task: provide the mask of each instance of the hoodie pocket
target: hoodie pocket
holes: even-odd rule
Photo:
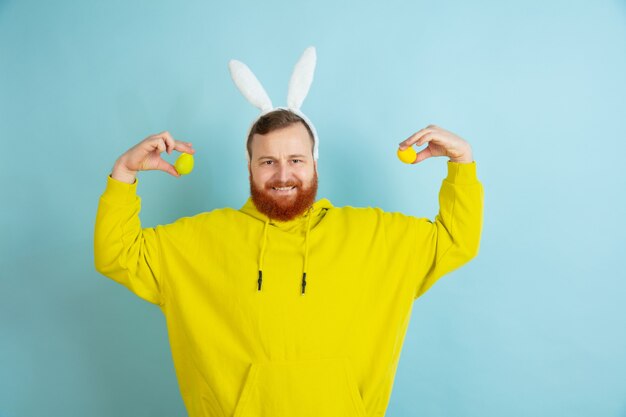
[[[357,385],[352,376],[348,363],[345,358],[324,359],[255,363],[251,367],[235,410],[234,417],[280,417],[284,416],[313,417],[366,417],[365,407]]]

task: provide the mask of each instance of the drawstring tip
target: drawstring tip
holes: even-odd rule
[[[301,295],[304,295],[305,291],[306,283],[306,272],[303,273],[302,282],[302,291]]]
[[[301,295],[304,295],[305,291],[306,283],[306,273],[303,273],[302,282],[302,290]],[[258,285],[258,291],[262,290],[261,289],[262,283],[262,272],[263,271],[259,270],[259,276],[257,281]]]

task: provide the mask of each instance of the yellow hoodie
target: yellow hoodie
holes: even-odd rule
[[[448,163],[448,177],[443,181],[439,196],[440,210],[435,221],[374,208],[335,207],[326,199],[319,199],[303,216],[288,222],[271,221],[257,210],[249,198],[240,210],[225,208],[182,218],[171,224],[142,229],[139,218],[140,200],[136,194],[137,183],[127,184],[108,177],[106,189],[99,202],[94,241],[96,270],[125,286],[141,298],[158,305],[165,316],[179,385],[189,416],[322,417],[383,416],[388,404],[397,366],[414,299],[426,292],[438,278],[470,260],[478,253],[482,224],[483,188],[476,176],[476,163]]]

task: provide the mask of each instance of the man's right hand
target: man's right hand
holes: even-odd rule
[[[190,154],[196,153],[191,143],[174,140],[168,131],[163,132],[149,136],[119,157],[112,170],[111,177],[117,180],[131,184],[135,182],[136,176],[138,171],[152,170],[160,170],[168,173],[176,177],[180,177],[174,166],[161,158],[160,154],[165,151],[170,155],[174,150]]]

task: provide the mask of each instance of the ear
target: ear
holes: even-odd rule
[[[235,60],[230,60],[228,65],[230,71],[231,77],[242,94],[249,102],[262,111],[266,111],[272,109],[273,107],[270,99],[262,85],[249,68],[242,62]]]
[[[316,52],[315,47],[311,46],[306,48],[299,60],[295,65],[289,84],[287,102],[289,108],[296,109],[300,109],[301,106],[308,93],[313,80],[316,63]]]

